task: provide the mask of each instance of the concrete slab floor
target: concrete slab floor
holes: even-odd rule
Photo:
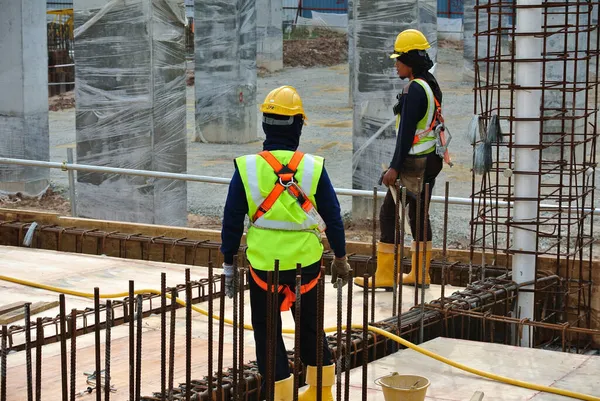
[[[422,344],[423,348],[468,366],[496,374],[528,382],[584,393],[589,395],[600,396],[600,356],[570,354],[566,353],[444,338],[437,338]],[[485,392],[484,401],[515,401],[528,400],[561,401],[569,398],[556,395],[538,392],[482,378],[446,365],[410,349],[407,349],[368,364],[367,393],[369,401],[383,401],[384,397],[380,387],[373,382],[378,378],[396,372],[403,374],[419,375],[428,378],[431,384],[427,392],[426,400],[448,401],[467,401],[477,391]],[[362,368],[352,369],[350,376],[350,400],[361,400]]]

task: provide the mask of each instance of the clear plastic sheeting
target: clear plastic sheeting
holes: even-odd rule
[[[195,39],[196,141],[212,143],[246,143],[258,140],[256,98],[257,74],[256,67],[256,15],[255,0],[197,0],[195,4]]]
[[[76,140],[77,144],[77,162],[83,164],[182,173],[186,172],[186,105],[185,90],[184,9],[183,0],[80,0],[75,3]],[[78,214],[83,217],[157,224],[183,226],[187,224],[187,189],[186,182],[97,173],[79,173],[77,179]]]
[[[354,189],[372,190],[377,184],[382,171],[382,166],[391,163],[396,140],[394,117],[392,108],[396,101],[396,96],[408,82],[398,79],[394,66],[394,61],[388,57],[393,51],[396,36],[403,30],[411,28],[422,30],[431,45],[429,54],[435,64],[437,52],[437,4],[436,0],[418,1],[378,0],[380,1],[353,0],[351,13],[353,38],[350,42],[354,48],[350,69],[354,71],[353,96],[353,138],[352,185]],[[368,201],[361,199],[355,199],[353,205],[353,215],[358,217],[370,215]]]
[[[256,15],[257,33],[257,67],[265,69],[270,72],[278,71],[283,69],[283,34],[282,27],[283,21],[282,4],[282,0],[256,0],[256,8],[261,11]]]
[[[3,22],[0,26],[0,31],[2,54],[0,58],[0,87],[3,91],[0,95],[0,156],[5,157],[49,161],[49,148],[47,46],[45,4],[32,0],[0,0],[0,6]],[[48,188],[49,170],[42,168],[0,165],[0,195],[21,193],[26,196],[42,196]]]
[[[298,17],[296,25],[299,26],[306,26],[314,28],[324,28],[344,33],[348,32],[348,14],[321,13],[321,12],[312,11],[312,18]]]

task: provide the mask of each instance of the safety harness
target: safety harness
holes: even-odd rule
[[[277,293],[281,293],[284,295],[284,299],[281,304],[280,311],[288,311],[295,302],[296,300],[296,296],[294,291],[292,291],[288,285],[279,285],[277,289]],[[308,283],[300,286],[300,291],[301,295],[302,295],[312,290],[317,284],[321,275],[319,272],[319,275]],[[255,283],[263,290],[268,292],[268,284],[266,283],[257,275],[252,267],[250,267],[251,276]]]
[[[258,208],[251,221],[254,222],[268,212],[283,193],[286,190],[297,200],[304,212],[313,217],[316,213],[314,206],[308,197],[296,183],[294,180],[294,176],[297,171],[298,167],[304,156],[304,152],[296,151],[287,165],[283,165],[268,151],[263,151],[258,154],[272,167],[278,178],[273,189]]]

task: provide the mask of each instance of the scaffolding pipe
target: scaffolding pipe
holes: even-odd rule
[[[536,277],[537,249],[537,231],[531,229],[531,224],[537,221],[540,183],[540,153],[539,149],[541,128],[541,91],[537,89],[519,89],[520,87],[533,88],[541,88],[542,66],[539,61],[530,61],[516,63],[515,120],[515,170],[514,189],[515,196],[514,211],[514,223],[512,245],[514,252],[512,278],[518,284],[534,281]],[[517,0],[516,19],[516,60],[537,60],[542,53],[542,39],[533,35],[542,30],[542,0]],[[534,284],[519,292],[515,313],[521,319],[534,320]],[[530,326],[524,327],[519,345],[530,348]]]
[[[39,167],[54,169],[60,169],[65,172],[72,171],[80,171],[113,174],[118,174],[161,179],[170,179],[194,182],[229,185],[231,179],[227,178],[179,173],[173,173],[132,169],[87,165],[63,162],[61,163],[0,157],[0,164]],[[342,188],[334,188],[337,195],[342,196],[362,197],[373,198],[373,191]],[[514,206],[512,202],[500,201],[476,198],[475,202],[487,207],[500,207],[505,208]],[[448,203],[461,206],[471,206],[472,201],[470,198],[452,197],[448,197]],[[558,205],[541,204],[540,207],[549,211],[557,211],[561,210]],[[446,200],[444,196],[432,196],[431,203],[445,204]],[[584,212],[600,216],[600,208],[585,208]],[[382,199],[386,196],[386,192],[382,191],[377,191],[377,197]],[[580,212],[580,209],[569,207],[570,212]]]

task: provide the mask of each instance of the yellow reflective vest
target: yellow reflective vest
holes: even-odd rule
[[[236,158],[236,164],[244,186],[247,201],[250,223],[247,233],[247,257],[253,269],[265,271],[274,270],[275,260],[279,260],[280,271],[295,269],[298,262],[304,267],[317,263],[322,257],[323,247],[317,222],[303,210],[296,199],[285,190],[268,211],[254,222],[251,221],[258,208],[272,191],[278,179],[276,172],[260,155],[248,155]],[[321,157],[305,154],[297,169],[294,179],[316,208],[315,195],[325,161]],[[291,161],[294,151],[270,151],[281,164],[286,165]]]
[[[428,101],[427,111],[422,119],[417,124],[417,128],[415,134],[415,136],[421,135],[429,130],[428,134],[420,138],[418,142],[412,146],[409,152],[410,155],[422,155],[430,153],[435,150],[436,140],[435,130],[430,130],[431,126],[435,117],[436,108],[434,95],[428,83],[422,79],[416,79],[411,82],[415,82],[422,86],[425,91]],[[396,115],[396,133],[398,134],[401,115]],[[409,83],[406,87],[407,88],[411,85]]]

